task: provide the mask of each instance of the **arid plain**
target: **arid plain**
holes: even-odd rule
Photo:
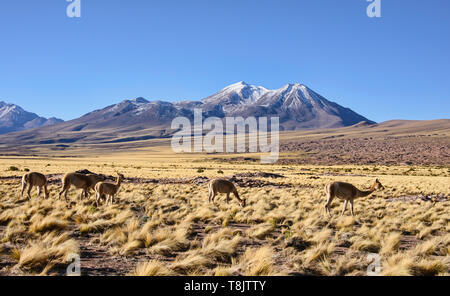
[[[258,154],[175,154],[170,150],[169,139],[161,139],[104,145],[75,144],[69,147],[50,145],[1,149],[0,168],[0,275],[64,275],[74,253],[81,257],[81,275],[366,275],[372,253],[380,257],[380,275],[450,275],[450,120],[426,122],[407,122],[395,121],[373,126],[360,125],[341,129],[281,133],[280,161],[274,165],[260,164]],[[78,201],[79,189],[71,189],[68,202],[58,198],[62,174],[83,169],[107,175],[114,182],[117,171],[126,176],[113,204],[96,206],[93,198]],[[366,197],[355,200],[355,217],[348,211],[340,217],[343,202],[335,198],[331,206],[332,217],[325,214],[325,185],[332,181],[345,181],[367,191],[377,178],[385,188]],[[241,198],[246,199],[246,206],[242,208],[233,196],[228,205],[223,194],[218,196],[214,204],[208,202],[207,181],[213,178],[228,178],[235,182]],[[50,197],[46,200],[33,189],[31,202],[20,196],[21,178],[28,170],[45,173],[49,181]]]

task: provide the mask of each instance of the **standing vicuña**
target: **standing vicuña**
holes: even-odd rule
[[[108,198],[109,196],[110,204],[113,204],[113,200],[115,195],[119,189],[122,181],[124,177],[121,173],[117,173],[118,177],[116,183],[102,182],[97,183],[95,186],[95,194],[96,204],[98,207],[98,203],[101,197],[102,198],[105,194],[106,198],[106,204],[108,204]]]
[[[47,181],[46,176],[42,174],[37,172],[32,172],[25,174],[22,178],[22,186],[21,197],[23,197],[23,194],[25,189],[28,184],[28,192],[27,190],[28,199],[32,199],[30,193],[32,189],[34,186],[38,187],[38,196],[39,198],[41,194],[41,190],[44,189],[45,194],[45,198],[48,198],[49,194],[47,187]]]
[[[325,210],[331,217],[330,209],[330,205],[333,199],[336,197],[340,199],[345,200],[344,206],[341,215],[343,215],[347,207],[348,202],[350,201],[351,207],[351,213],[354,217],[354,199],[367,196],[371,194],[378,189],[384,189],[383,185],[382,185],[377,178],[375,182],[372,186],[369,191],[362,191],[358,189],[353,185],[348,183],[342,182],[332,182],[326,185],[327,202],[325,206]]]
[[[246,203],[245,199],[241,199],[234,184],[231,182],[227,180],[221,179],[213,179],[208,183],[209,195],[209,202],[214,202],[215,196],[219,193],[226,193],[226,198],[227,204],[229,201],[229,197],[230,193],[233,193],[235,197],[239,200],[241,207],[245,207]]]
[[[68,173],[63,176],[62,182],[62,189],[59,195],[59,199],[63,193],[67,202],[67,194],[72,184],[77,188],[81,188],[82,191],[79,197],[82,197],[83,194],[85,198],[90,196],[90,189],[93,189],[96,184],[101,181],[105,181],[105,177],[100,175],[90,174],[72,173]]]

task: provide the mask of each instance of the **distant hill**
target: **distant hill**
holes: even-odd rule
[[[2,134],[36,128],[38,127],[53,125],[64,121],[53,117],[48,119],[43,117],[38,116],[37,114],[26,111],[19,106],[14,104],[11,104],[0,101],[0,134]]]

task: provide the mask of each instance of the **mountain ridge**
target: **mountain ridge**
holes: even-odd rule
[[[173,119],[180,116],[193,119],[195,108],[202,109],[203,117],[217,117],[222,119],[226,117],[280,117],[280,130],[297,130],[346,127],[363,121],[370,125],[376,123],[351,110],[326,99],[303,84],[292,83],[275,90],[271,90],[260,86],[251,85],[242,81],[226,87],[214,94],[198,101],[189,101],[169,102],[157,100],[150,101],[140,97],[133,99],[129,99],[95,110],[75,119],[47,126],[16,132],[2,136],[0,140],[6,144],[43,144],[88,142],[95,143],[109,142],[119,137],[123,138],[138,139],[153,137],[166,137],[173,133],[170,126]]]
[[[39,127],[52,125],[57,124],[63,122],[63,120],[54,117],[46,118],[39,116],[36,114],[25,110],[21,107],[15,104],[0,101],[0,134],[4,134],[12,132],[20,131]]]

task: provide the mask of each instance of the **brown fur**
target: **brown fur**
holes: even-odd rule
[[[382,185],[377,178],[375,182],[372,186],[369,191],[362,191],[358,189],[353,185],[348,183],[342,182],[332,182],[326,185],[325,189],[327,196],[327,202],[325,206],[326,212],[331,215],[330,210],[330,206],[332,201],[336,197],[345,201],[343,210],[341,215],[343,215],[347,207],[348,202],[350,202],[351,208],[351,213],[354,217],[354,210],[353,206],[354,202],[354,199],[367,196],[371,194],[378,189],[384,189],[383,185]]]
[[[27,192],[28,199],[32,199],[30,193],[32,189],[32,187],[38,187],[38,197],[40,197],[42,189],[44,189],[45,197],[46,198],[50,197],[49,196],[49,192],[47,188],[47,181],[46,176],[42,174],[37,172],[32,172],[25,174],[22,178],[22,184],[21,197],[23,197],[23,194],[25,189],[27,185],[29,186]]]
[[[237,199],[242,207],[245,207],[246,203],[245,199],[241,199],[234,184],[231,182],[227,180],[221,179],[213,179],[208,183],[209,195],[209,202],[214,202],[215,196],[219,193],[226,193],[226,202],[229,203],[229,196],[232,192]]]
[[[104,176],[92,174],[86,174],[88,175],[77,173],[67,173],[62,180],[62,189],[59,195],[59,199],[63,193],[67,202],[67,194],[69,190],[72,185],[83,190],[79,196],[81,199],[84,195],[85,198],[90,196],[90,189],[93,189],[98,182],[106,180]]]
[[[108,204],[108,197],[112,206],[114,197],[119,189],[122,181],[124,177],[122,174],[118,173],[117,172],[118,176],[116,183],[102,182],[97,183],[95,186],[95,195],[96,205],[98,206],[100,198],[101,198],[106,195],[106,204]]]

